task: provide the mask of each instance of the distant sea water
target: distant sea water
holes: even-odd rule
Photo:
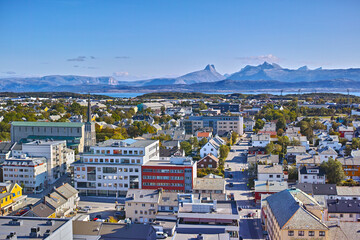
[[[111,97],[120,98],[133,98],[147,93],[135,92],[125,92],[123,93],[92,93],[90,94],[99,95],[103,95]],[[202,93],[209,94],[221,94],[226,95],[235,93],[248,94],[264,94],[281,95],[281,92],[279,91],[266,91],[268,92],[262,91],[255,91],[253,92],[204,92]],[[350,92],[350,95],[359,96],[360,96],[360,92]],[[298,94],[298,92],[285,92],[284,90],[283,95],[292,94]],[[347,92],[330,92],[333,93],[347,94]],[[315,93],[313,92],[309,92],[303,91],[305,92],[301,92],[301,94],[310,93]]]

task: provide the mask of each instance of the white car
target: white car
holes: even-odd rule
[[[161,232],[156,232],[156,238],[159,239],[164,239],[168,237],[167,233]]]

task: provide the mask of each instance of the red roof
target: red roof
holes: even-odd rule
[[[197,137],[210,137],[210,132],[198,132],[197,135]]]

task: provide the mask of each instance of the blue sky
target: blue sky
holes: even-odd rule
[[[134,79],[167,76],[176,76],[204,68],[207,63],[214,64],[219,73],[232,73],[238,71],[247,64],[258,64],[264,61],[275,62],[285,67],[297,68],[306,64],[310,67],[339,68],[360,67],[360,1],[324,1],[318,0],[261,1],[165,0],[161,1],[137,0],[71,0],[33,1],[0,0],[0,77],[23,76],[40,76],[54,74],[70,74],[96,76],[104,76],[115,75],[123,79]]]

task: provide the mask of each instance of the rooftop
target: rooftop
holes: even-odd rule
[[[30,239],[30,233],[32,228],[40,228],[38,233],[39,237],[31,238],[32,239],[45,239],[47,236],[44,235],[48,229],[50,234],[52,234],[58,230],[61,227],[67,223],[73,221],[70,219],[56,219],[40,218],[18,217],[13,216],[9,217],[0,216],[0,239],[4,239],[12,232],[16,232],[17,238],[20,239]],[[15,220],[19,223],[17,224],[11,224],[10,221]],[[51,225],[46,223],[51,222]]]
[[[159,190],[155,190],[139,189],[129,189],[126,196],[126,202],[139,202],[154,203],[158,203],[159,201],[160,193],[159,195]]]
[[[255,181],[255,192],[279,192],[283,190],[288,189],[288,184],[287,182],[269,181]]]
[[[340,200],[338,199],[334,200],[330,199],[327,201],[328,211],[330,213],[355,213],[359,214],[360,212],[360,201],[358,200]]]
[[[145,224],[131,224],[107,223],[88,221],[73,221],[73,235],[76,235],[78,239],[90,239],[86,236],[98,236],[99,238],[94,239],[121,239],[128,240],[132,239],[141,240],[149,239],[149,235],[155,234],[155,230],[151,225]],[[87,237],[80,237],[85,236]]]
[[[10,125],[15,126],[36,127],[81,127],[85,124],[84,123],[72,122],[39,122],[21,121],[14,121],[10,123],[12,124]]]
[[[283,172],[283,170],[282,165],[258,165],[258,174],[282,174]]]
[[[138,140],[132,139],[120,140],[110,139],[103,142],[97,143],[96,146],[99,147],[125,147],[142,148],[146,147],[156,142],[158,142],[158,140]]]
[[[215,190],[224,191],[225,187],[225,179],[221,178],[196,178],[193,189],[196,190]]]

